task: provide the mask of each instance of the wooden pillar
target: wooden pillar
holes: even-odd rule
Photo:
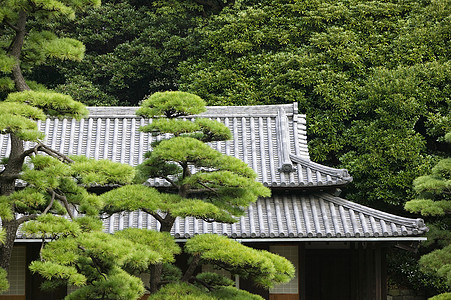
[[[376,245],[374,250],[374,254],[375,272],[375,290],[376,288],[375,300],[382,300],[382,281],[381,258],[381,251],[380,246]]]
[[[300,243],[298,248],[299,254],[299,264],[298,268],[299,268],[298,272],[299,282],[299,299],[302,300],[307,300],[306,297],[306,260],[305,243]]]

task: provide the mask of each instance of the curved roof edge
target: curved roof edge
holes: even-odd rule
[[[293,154],[290,154],[290,159],[294,162],[305,167],[307,167],[313,170],[318,171],[331,176],[337,177],[342,180],[341,185],[344,184],[352,182],[353,178],[350,175],[347,169],[338,169],[330,167],[323,165]]]

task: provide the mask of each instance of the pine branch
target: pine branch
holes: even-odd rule
[[[67,156],[49,147],[41,142],[36,146],[33,148],[26,151],[22,154],[23,157],[31,155],[31,153],[38,151],[44,152],[45,153],[63,162],[69,163],[73,163],[74,161]]]
[[[178,188],[178,185],[171,179],[167,176],[163,176],[165,177],[161,177],[170,183],[173,187]]]
[[[159,222],[160,222],[161,225],[162,223],[163,221],[164,223],[164,219],[157,213],[152,212],[147,210],[148,209],[143,209],[143,211],[151,215]]]
[[[53,190],[51,189],[47,189],[48,192],[55,196],[58,200],[62,201],[71,220],[74,220],[75,218],[71,210],[68,202],[66,196],[62,195],[61,195],[57,193]]]
[[[199,182],[200,185],[204,187],[205,187],[205,189],[212,192],[216,194],[218,194],[216,190],[210,187],[203,183]]]
[[[33,214],[29,215],[23,216],[17,219],[16,221],[19,225],[28,221],[36,219],[38,216],[38,214]]]
[[[106,281],[107,279],[106,275],[102,272],[101,271],[100,266],[98,264],[98,259],[96,257],[90,256],[88,257],[90,257],[92,261],[94,266],[98,272],[99,274],[103,276]],[[79,245],[78,244],[78,248],[86,253],[86,250],[83,246]]]
[[[195,277],[193,279],[194,281],[199,283],[205,287],[211,292],[212,291],[214,291],[214,289],[210,284],[209,286],[206,282],[199,279]]]
[[[55,193],[56,192],[52,191],[52,195],[51,200],[49,204],[45,209],[43,212],[43,214],[46,214],[50,209],[53,205],[55,198]]]
[[[16,26],[7,20],[4,20],[4,23],[9,27],[15,31],[18,32],[20,29]]]
[[[197,255],[194,255],[191,263],[185,273],[182,279],[182,281],[187,282],[193,275],[195,270],[199,264],[200,262],[201,257],[198,253]]]

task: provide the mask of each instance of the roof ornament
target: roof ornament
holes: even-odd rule
[[[279,155],[280,161],[279,172],[293,172],[295,169],[290,158],[290,142],[288,120],[285,110],[281,107],[278,111],[276,122],[276,126]]]

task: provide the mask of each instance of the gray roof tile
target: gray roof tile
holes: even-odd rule
[[[238,223],[232,224],[226,224],[214,222],[208,222],[190,217],[185,219],[177,218],[171,232],[174,237],[179,239],[189,238],[198,234],[213,233],[239,239],[257,238],[300,238],[300,240],[308,238],[359,238],[363,239],[370,238],[402,237],[422,235],[428,230],[421,219],[413,219],[401,217],[366,207],[326,193],[316,193],[311,195],[274,195],[270,198],[259,199],[248,207],[245,216],[238,218]],[[153,229],[157,229],[158,223],[154,218],[141,211],[135,211],[128,213],[115,214],[104,221],[105,231],[111,233],[128,227]]]
[[[212,118],[224,123],[230,128],[233,135],[233,140],[211,143],[212,147],[225,154],[234,156],[244,161],[257,172],[259,181],[270,187],[282,187],[286,186],[297,187],[334,186],[346,184],[352,180],[347,171],[323,166],[310,161],[308,153],[305,122],[305,115],[298,114],[296,104],[250,106],[238,107],[208,107],[206,112],[202,116]],[[72,119],[48,119],[43,122],[38,122],[41,129],[46,135],[46,144],[63,153],[68,154],[82,155],[98,159],[107,159],[118,162],[136,165],[142,162],[144,153],[151,149],[150,144],[154,137],[147,133],[140,132],[138,128],[152,121],[135,116],[136,107],[89,107],[90,116],[78,122]],[[8,136],[0,135],[0,157],[6,157],[9,152]],[[170,186],[165,180],[159,179],[150,182],[155,186]],[[26,143],[25,147],[31,147],[33,143]]]
[[[204,233],[216,233],[239,239],[260,238],[298,238],[302,239],[347,238],[368,238],[414,236],[423,234],[427,230],[422,220],[403,218],[376,210],[324,193],[293,193],[283,195],[275,194],[272,198],[259,199],[246,210],[245,216],[239,218],[239,222],[234,224],[211,223],[191,218],[177,218],[171,233],[177,238],[187,238]],[[298,114],[297,104],[236,107],[209,107],[202,116],[221,121],[231,129],[233,136],[231,141],[212,143],[212,147],[223,153],[237,157],[251,166],[258,174],[258,180],[270,187],[332,187],[346,184],[352,180],[346,170],[327,167],[313,162],[309,158],[307,144],[305,115]],[[132,165],[136,165],[142,162],[144,153],[148,151],[153,137],[138,130],[140,126],[147,124],[152,121],[135,116],[136,107],[91,107],[89,118],[78,121],[70,119],[48,119],[38,124],[46,136],[46,144],[65,154],[83,155],[98,159],[107,159]],[[114,232],[128,227],[155,229],[159,230],[159,224],[153,217],[140,211],[112,215],[104,221],[105,232]],[[0,157],[6,157],[10,151],[8,137],[0,134]],[[167,182],[160,178],[149,183],[154,186],[168,186]],[[25,148],[32,147],[32,143],[26,143]]]

